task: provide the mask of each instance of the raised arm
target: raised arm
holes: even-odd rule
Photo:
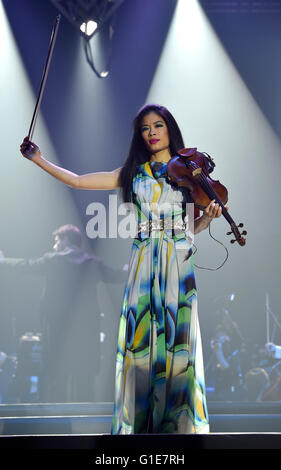
[[[119,188],[119,174],[122,167],[119,168],[110,172],[102,172],[90,173],[83,175],[78,175],[52,163],[43,157],[39,148],[36,144],[30,141],[26,137],[20,147],[21,152],[23,156],[32,161],[45,171],[68,186],[77,189],[100,190],[109,190]]]
[[[104,190],[108,190],[115,189],[119,187],[119,174],[122,167],[114,170],[110,172],[102,172],[90,173],[82,175],[76,175],[75,188],[80,189],[89,189]]]

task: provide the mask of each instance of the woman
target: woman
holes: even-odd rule
[[[184,189],[171,184],[166,177],[166,164],[184,145],[181,133],[175,119],[165,107],[154,104],[142,106],[134,120],[134,132],[128,156],[124,166],[112,171],[77,175],[55,165],[43,158],[38,147],[25,138],[21,146],[21,153],[59,180],[74,188],[103,190],[121,188],[124,202],[134,202],[138,216],[138,232],[132,244],[127,283],[125,287],[120,320],[117,349],[115,398],[111,434],[163,433],[209,433],[201,341],[197,312],[197,295],[191,244],[186,234],[186,227],[175,231],[185,212],[186,203],[191,201]],[[194,224],[194,234],[208,227],[212,219],[220,216],[222,211],[220,206],[211,201],[200,218],[198,212]],[[165,221],[169,219],[170,225],[161,225],[149,222],[161,204],[165,204]]]

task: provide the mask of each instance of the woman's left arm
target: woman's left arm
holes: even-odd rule
[[[221,206],[217,203],[216,204],[214,199],[209,204],[205,209],[202,216],[194,220],[194,234],[196,234],[207,228],[212,220],[221,216],[222,212],[222,210]],[[227,206],[225,206],[225,209],[227,210],[230,208]]]

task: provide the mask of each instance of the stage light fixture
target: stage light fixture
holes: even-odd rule
[[[98,25],[95,21],[91,20],[90,20],[86,22],[81,23],[80,30],[88,36],[92,36],[96,29],[97,29]]]
[[[111,58],[111,45],[114,32],[113,21],[114,23],[114,13],[125,0],[50,0],[54,5],[71,24],[79,31],[83,38],[84,42],[84,48],[86,59],[88,63],[99,78],[105,78],[109,75],[109,71]],[[104,71],[98,72],[95,66],[90,43],[91,38],[106,25],[107,22],[110,26],[108,27],[110,44],[108,52],[108,62]]]
[[[90,38],[108,21],[123,2],[125,0],[50,0],[53,4],[65,17],[66,19],[88,39]],[[86,26],[88,23],[88,28],[86,33]],[[94,23],[96,23],[96,28],[94,28]]]

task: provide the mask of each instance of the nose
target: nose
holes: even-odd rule
[[[149,132],[149,136],[153,135],[154,133],[155,135],[155,129],[152,127],[151,127]]]

